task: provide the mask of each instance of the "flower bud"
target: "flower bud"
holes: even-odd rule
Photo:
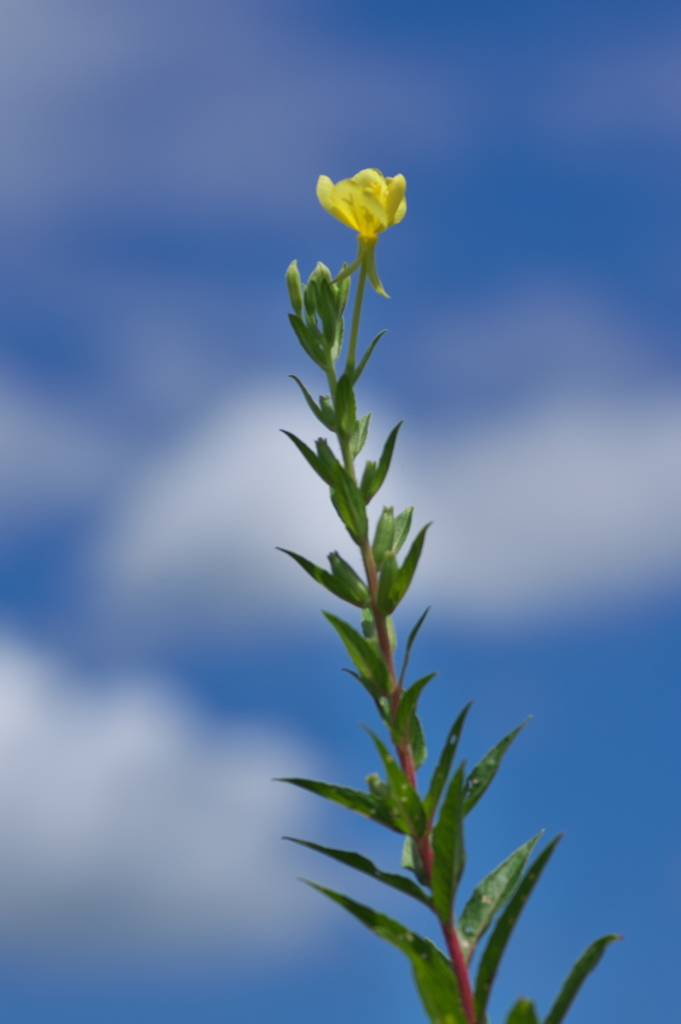
[[[298,268],[297,261],[293,259],[286,272],[286,282],[290,300],[295,313],[300,317],[302,316],[303,306],[303,292],[300,274]]]

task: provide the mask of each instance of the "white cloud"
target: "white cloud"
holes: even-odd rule
[[[295,832],[308,808],[301,793],[271,781],[273,776],[309,771],[309,758],[299,740],[276,729],[245,721],[212,726],[149,680],[134,679],[99,688],[75,683],[62,666],[5,637],[0,639],[0,930],[0,946],[9,952],[40,951],[55,956],[113,954],[124,957],[224,950],[281,954],[282,942],[289,951],[314,932],[316,907],[297,886],[291,849],[279,841],[282,832]]]
[[[4,216],[42,219],[94,208],[173,211],[244,214],[244,203],[260,217],[290,217],[298,199],[309,210],[309,188],[319,170],[319,159],[343,160],[348,142],[374,153],[388,139],[393,147],[408,135],[411,145],[437,144],[442,134],[436,113],[447,111],[447,129],[455,135],[461,130],[463,104],[445,103],[437,77],[428,66],[377,53],[370,43],[356,42],[350,62],[347,48],[337,49],[331,39],[323,39],[323,54],[308,35],[304,12],[266,0],[217,5],[204,2],[166,4],[119,2],[93,5],[79,0],[7,0],[0,13],[0,127],[7,155],[0,171]],[[381,100],[366,104],[367,95]]]
[[[420,597],[482,622],[531,618],[571,605],[617,599],[681,579],[681,393],[658,388],[636,396],[562,395],[454,432],[442,423],[426,432],[406,426],[384,499],[401,507],[414,502],[419,522],[435,521],[415,590]],[[99,559],[120,603],[137,616],[189,623],[196,617],[216,623],[235,618],[241,623],[262,614],[280,622],[318,606],[321,594],[307,577],[272,550],[277,543],[320,560],[332,547],[351,548],[329,507],[326,489],[276,430],[283,424],[309,439],[313,429],[292,401],[245,397],[216,411],[214,418],[146,474],[124,500]]]
[[[425,595],[433,587],[438,601],[466,617],[496,622],[540,617],[561,609],[630,598],[640,592],[681,580],[681,392],[661,393],[626,402],[584,400],[545,406],[498,423],[460,441],[412,446],[412,486],[426,515],[437,520],[417,590]]]

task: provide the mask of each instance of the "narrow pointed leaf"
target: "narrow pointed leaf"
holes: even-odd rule
[[[464,797],[463,764],[453,777],[443,804],[439,819],[433,831],[433,850],[434,856],[432,876],[432,889],[434,906],[440,920],[445,926],[451,923],[453,903],[459,881],[465,865],[465,853],[463,835]]]
[[[350,564],[345,561],[337,552],[332,552],[328,556],[332,571],[333,577],[346,587],[348,592],[353,594],[353,603],[362,608],[368,607],[371,599],[366,585]]]
[[[361,675],[371,680],[374,684],[378,693],[387,693],[389,686],[389,676],[384,660],[369,640],[365,639],[349,624],[328,612],[323,612],[326,618],[336,630],[344,644],[348,653]]]
[[[289,314],[289,319],[299,341],[304,350],[316,364],[325,369],[328,363],[328,350],[322,337],[314,326],[307,324],[298,316],[294,314]],[[306,291],[306,305],[308,300],[309,287]]]
[[[423,765],[427,757],[427,748],[424,731],[420,720],[417,714],[414,714],[411,719],[409,737],[413,755],[415,768],[418,769]]]
[[[317,308],[322,322],[324,335],[329,346],[333,344],[336,338],[337,323],[339,315],[337,307],[336,296],[329,277],[320,277],[317,283]]]
[[[587,975],[596,967],[608,945],[613,942],[621,939],[620,935],[608,935],[597,940],[588,947],[576,963],[565,982],[557,999],[545,1020],[544,1024],[561,1024],[580,988]]]
[[[401,815],[408,828],[404,830],[419,836],[425,831],[426,822],[425,813],[419,797],[414,788],[409,782],[401,768],[381,740],[369,729],[368,731],[379,753],[385,769],[390,790],[391,802],[396,816]]]
[[[411,836],[405,836],[401,857],[401,866],[413,872],[422,885],[429,885],[430,884],[421,855],[416,842]]]
[[[368,859],[354,852],[325,847],[311,842],[289,837],[283,837],[293,842],[321,853],[371,877],[419,901],[429,907],[433,906],[429,895],[419,886],[409,878],[402,875],[384,872],[379,869]]]
[[[562,837],[558,834],[547,846],[531,865],[496,925],[486,945],[478,971],[475,992],[475,1002],[478,1017],[483,1018],[491,990],[502,956],[519,917],[533,889],[556,846]]]
[[[282,548],[278,549],[292,558],[314,579],[329,591],[343,600],[359,607],[364,607],[370,599],[365,587],[363,594],[360,589],[350,585],[334,574],[328,572],[295,552]]]
[[[520,847],[488,875],[476,888],[465,906],[458,923],[458,930],[462,951],[466,960],[470,960],[480,939],[486,932],[494,917],[515,890],[531,852],[544,832],[541,832]]]
[[[333,485],[334,478],[328,467],[320,457],[316,454],[301,440],[289,431],[283,430],[282,432],[291,440],[321,479],[325,481],[328,485]]]
[[[341,468],[340,464],[328,442],[325,438],[318,438],[315,443],[317,451],[317,455],[331,485],[335,483],[336,475]]]
[[[394,732],[395,737],[400,741],[407,735],[411,721],[416,712],[418,701],[423,690],[438,673],[432,672],[413,683],[402,695],[397,715],[395,719]]]
[[[376,934],[394,946],[410,959],[414,973],[416,984],[432,1024],[467,1024],[461,1005],[457,984],[449,961],[431,941],[413,932],[404,925],[335,891],[311,882],[306,883],[340,905]]]
[[[377,492],[384,481],[389,469],[395,444],[399,430],[402,424],[402,420],[391,432],[384,446],[378,463],[367,479],[366,472],[362,479],[361,490],[367,504]]]
[[[410,531],[414,508],[411,506],[402,511],[395,519],[395,527],[393,547],[396,554],[400,551]]]
[[[337,462],[333,481],[331,494],[332,500],[341,519],[355,542],[361,544],[366,540],[367,536],[368,525],[364,498],[361,490],[343,467]]]
[[[396,604],[401,601],[410,585],[420,558],[427,531],[431,524],[427,524],[419,533],[415,539],[404,562],[399,571],[397,585],[394,591],[393,596]]]
[[[394,511],[392,507],[384,507],[377,523],[374,537],[373,548],[374,557],[377,565],[380,569],[383,559],[387,552],[393,548],[393,542],[395,526]]]
[[[402,832],[395,819],[387,802],[374,793],[367,793],[349,788],[320,781],[291,777],[277,779],[307,790],[381,824],[397,832]]]
[[[394,598],[394,594],[398,580],[398,567],[394,555],[391,551],[386,551],[382,561],[377,598],[377,603],[380,611],[385,615],[390,615],[398,603]]]
[[[371,413],[368,413],[357,421],[350,440],[350,447],[352,454],[356,457],[362,450],[366,442],[370,423]]]
[[[356,402],[352,384],[347,375],[343,374],[337,382],[335,397],[336,410],[339,429],[348,437],[352,435],[355,429],[356,423]]]
[[[413,645],[422,626],[431,609],[430,605],[423,613],[415,625],[410,632],[405,649],[405,653],[402,668],[400,675],[400,685],[403,684],[410,658]]]
[[[388,331],[383,330],[374,338],[367,348],[354,372],[354,384],[358,381],[366,366],[376,346],[381,339]]]
[[[320,422],[330,430],[335,430],[335,417],[331,409],[332,415],[329,416],[328,406],[317,405],[309,391],[296,375],[289,375],[297,384],[301,391],[309,408]]]
[[[524,999],[520,999],[512,1009],[507,1019],[506,1024],[539,1024],[539,1022],[534,1005],[530,1000]]]
[[[470,701],[459,715],[451,728],[446,740],[438,763],[434,771],[427,796],[424,801],[424,805],[428,819],[432,820],[450,771],[454,759],[465,720],[472,704]]]
[[[505,737],[483,757],[481,761],[474,767],[466,781],[465,813],[468,814],[481,798],[495,776],[501,761],[508,748],[519,733],[525,726],[530,719],[529,718]]]

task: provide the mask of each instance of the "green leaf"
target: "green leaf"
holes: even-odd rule
[[[305,386],[296,375],[289,375],[289,377],[295,381],[299,387],[303,395],[308,406],[318,420],[330,430],[335,430],[335,416],[333,412],[333,407],[331,407],[331,416],[329,416],[329,405],[325,406],[321,404],[318,406]],[[320,404],[324,400],[320,398]]]
[[[299,341],[304,350],[313,361],[323,369],[327,368],[329,360],[328,350],[323,338],[317,329],[309,324],[305,324],[301,318],[295,314],[289,314],[289,319]],[[307,305],[309,287],[305,295]]]
[[[433,831],[433,850],[434,856],[432,876],[432,888],[434,907],[443,925],[451,924],[454,896],[465,865],[465,852],[463,834],[464,800],[463,764],[453,777],[443,804],[439,819]]]
[[[401,866],[413,872],[422,885],[428,885],[430,884],[421,855],[416,842],[411,836],[405,836],[401,858]]]
[[[394,725],[394,737],[399,744],[408,734],[411,722],[416,712],[418,701],[424,688],[438,673],[432,672],[418,680],[402,694]]]
[[[400,874],[388,873],[381,871],[368,859],[354,852],[330,848],[306,841],[289,837],[284,838],[303,846],[314,850],[355,869],[419,901],[429,907],[433,904],[428,894],[419,886],[410,879]]]
[[[424,805],[429,821],[433,817],[449,774],[455,756],[464,722],[472,704],[470,701],[460,714],[452,726],[444,744],[439,761],[433,773],[428,793],[424,801]]]
[[[345,469],[337,463],[331,494],[332,501],[341,519],[355,542],[361,544],[366,540],[367,536],[368,525],[364,498],[360,490]]]
[[[321,411],[325,418],[323,421],[331,430],[335,431],[336,427],[336,419],[335,410],[332,402],[330,396],[326,395],[320,397],[319,403]]]
[[[403,832],[393,814],[388,802],[375,793],[367,793],[349,788],[319,781],[292,777],[276,779],[307,790],[381,824],[397,832]]]
[[[462,951],[466,960],[470,960],[480,939],[486,932],[496,914],[510,897],[517,886],[530,854],[543,833],[542,831],[520,847],[488,875],[476,888],[465,906],[458,923],[458,930]]]
[[[361,623],[362,633],[365,638],[375,638],[376,634],[376,630],[373,612],[369,609],[363,609],[361,616]]]
[[[366,585],[353,568],[336,552],[332,552],[328,556],[334,578],[347,589],[347,592],[353,594],[352,602],[358,606],[364,608],[368,607],[371,599]]]
[[[350,657],[362,676],[369,680],[374,684],[377,696],[387,693],[389,688],[389,674],[383,658],[370,641],[361,636],[350,624],[328,612],[323,612],[326,618],[336,630],[344,644]]]
[[[324,336],[330,347],[336,340],[337,324],[339,316],[335,291],[332,286],[330,276],[320,276],[317,282],[317,309],[322,322]]]
[[[539,1024],[539,1022],[534,1005],[530,1000],[521,998],[512,1009],[507,1019],[506,1024]]]
[[[350,441],[350,451],[355,458],[362,450],[366,442],[368,434],[371,413],[368,413],[356,422]]]
[[[589,946],[575,964],[565,982],[557,999],[545,1020],[544,1024],[561,1024],[566,1014],[586,977],[598,964],[606,948],[609,944],[622,938],[618,935],[608,935],[597,940]]]
[[[347,375],[343,374],[337,382],[335,400],[337,419],[339,430],[347,437],[351,437],[357,424],[356,409],[356,402],[352,384]]]
[[[419,532],[412,545],[399,572],[399,582],[400,594],[399,601],[404,596],[412,580],[420,558],[427,531],[432,524],[429,523]]]
[[[334,279],[333,283],[336,300],[336,304],[339,315],[343,313],[347,303],[351,282],[349,276],[339,279],[341,280]],[[343,264],[343,269],[347,268],[347,264]]]
[[[301,440],[289,431],[283,430],[281,431],[292,441],[320,478],[330,485],[333,485],[334,478],[324,460],[317,455]]]
[[[428,606],[410,632],[407,642],[399,681],[401,686],[403,684],[410,658],[412,648],[421,627],[430,611],[432,606]]]
[[[474,767],[466,781],[465,813],[468,814],[481,798],[495,776],[505,752],[519,733],[525,726],[530,719],[529,716],[524,722],[505,737],[483,757],[481,761]]]
[[[388,615],[385,620],[386,628],[390,645],[391,651],[395,652],[397,645],[397,635],[392,617]]]
[[[376,525],[373,547],[374,558],[379,569],[387,551],[393,549],[395,524],[394,515],[394,511],[392,507],[384,507]]]
[[[414,714],[411,720],[410,729],[410,740],[415,768],[418,770],[423,764],[427,757],[427,747],[423,728],[418,715]]]
[[[314,579],[329,591],[343,600],[359,607],[365,607],[369,602],[369,593],[360,579],[355,575],[355,583],[350,576],[347,580],[335,573],[331,574],[300,555],[287,549],[277,548],[292,558]],[[352,573],[351,567],[344,563]]]
[[[328,442],[325,438],[319,438],[315,441],[317,452],[317,456],[326,475],[327,481],[332,487],[335,483],[337,472],[342,468]]]
[[[395,519],[395,528],[393,545],[393,549],[396,554],[400,551],[410,531],[414,508],[410,506],[398,515]]]
[[[385,444],[378,463],[367,462],[360,486],[364,499],[367,504],[377,492],[384,481],[389,469],[398,433],[403,421],[401,421],[391,432]]]
[[[433,943],[412,931],[404,925],[342,894],[311,882],[306,883],[343,907],[373,932],[394,946],[410,959],[417,987],[432,1024],[468,1024],[461,1006],[457,983],[449,962]]]
[[[380,340],[388,331],[383,330],[374,338],[367,348],[358,365],[354,372],[354,383],[357,383],[367,364],[376,346]]]
[[[558,834],[535,860],[528,870],[509,903],[496,925],[488,941],[481,960],[476,980],[475,1003],[478,1017],[482,1018],[486,1010],[490,992],[504,951],[519,917],[542,871],[562,836]]]
[[[417,836],[423,835],[426,825],[426,819],[424,810],[417,792],[407,779],[403,771],[381,740],[371,730],[367,730],[377,748],[385,769],[390,793],[390,798],[396,818],[400,814],[405,824],[404,831]]]
[[[379,584],[377,596],[377,602],[379,610],[385,615],[389,615],[394,609],[398,602],[392,598],[396,589],[398,581],[398,567],[394,555],[389,549],[383,556],[379,578]]]

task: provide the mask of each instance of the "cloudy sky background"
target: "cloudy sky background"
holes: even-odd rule
[[[399,915],[409,909],[278,840],[286,832],[369,852],[388,867],[398,854],[393,841],[270,781],[274,775],[311,773],[356,785],[376,765],[358,724],[371,710],[339,671],[345,660],[319,615],[320,593],[274,549],[278,543],[317,558],[347,545],[319,486],[278,429],[316,436],[288,373],[319,387],[286,325],[283,271],[294,256],[307,274],[319,258],[336,268],[355,251],[353,236],[318,207],[313,190],[319,172],[338,180],[368,165],[408,177],[409,216],[379,243],[380,270],[392,300],[369,296],[365,332],[389,327],[365,381],[361,402],[374,412],[373,449],[397,419],[406,419],[385,498],[435,522],[407,613],[435,605],[414,666],[442,671],[424,707],[434,746],[464,701],[476,699],[464,753],[474,758],[531,712],[534,716],[493,791],[471,821],[470,885],[540,827],[567,835],[523,922],[500,980],[493,1020],[521,993],[536,997],[544,1013],[575,956],[598,933],[625,933],[571,1011],[572,1024],[674,1018],[681,907],[681,827],[678,810],[681,614],[681,18],[671,2],[477,5],[289,1],[7,0],[0,14],[0,558],[0,1017],[17,1024],[206,1024],[243,1019],[291,1024],[411,1024],[423,1016],[400,958],[295,883],[301,872],[338,885]]]

